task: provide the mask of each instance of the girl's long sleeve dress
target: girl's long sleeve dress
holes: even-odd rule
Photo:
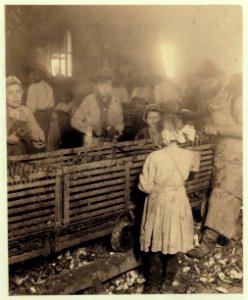
[[[200,158],[199,153],[175,147],[172,149],[170,146],[154,152],[149,155],[144,164],[142,173],[140,176],[139,189],[149,194],[146,199],[143,214],[141,227],[140,244],[141,250],[146,252],[150,251],[155,252],[160,251],[164,254],[174,254],[178,252],[187,252],[192,248],[193,242],[193,221],[191,207],[186,192],[184,184],[189,175],[189,171],[198,171]]]

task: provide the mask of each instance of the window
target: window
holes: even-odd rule
[[[65,34],[63,39],[62,40],[58,40],[57,43],[54,43],[52,48],[51,59],[51,70],[52,76],[65,77],[71,77],[72,75],[72,44],[71,33],[68,29]]]
[[[165,70],[166,75],[171,78],[174,78],[175,76],[176,71],[175,68],[175,48],[173,44],[168,43],[160,47],[160,51],[161,55]]]

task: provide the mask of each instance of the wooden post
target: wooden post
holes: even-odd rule
[[[69,212],[70,210],[69,199],[70,201],[69,197],[70,179],[70,173],[67,173],[67,172],[66,168],[63,168],[63,179],[64,183],[63,190],[63,223],[64,225],[69,223],[70,221]]]
[[[62,222],[62,173],[60,169],[59,168],[56,172],[55,187],[55,228],[57,228],[61,226]]]
[[[134,219],[135,218],[133,213],[131,209],[130,208],[130,198],[131,200],[130,191],[130,173],[132,162],[133,161],[129,160],[125,162],[125,200],[124,198],[125,202],[126,210],[128,211],[132,219]]]

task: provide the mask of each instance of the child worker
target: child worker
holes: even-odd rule
[[[22,85],[20,81],[17,77],[13,76],[8,76],[6,79],[6,91],[7,113],[7,150],[8,156],[12,155],[16,155],[29,154],[31,150],[31,145],[38,149],[42,149],[46,146],[44,134],[43,132],[37,123],[34,116],[28,107],[21,105],[22,101],[23,91]]]
[[[145,127],[140,130],[137,134],[135,138],[135,140],[144,139],[150,139],[154,141],[154,142],[158,142],[160,138],[160,134],[158,128],[158,123],[160,119],[163,114],[163,111],[158,104],[148,104],[146,108],[144,113],[143,120],[148,126]]]
[[[84,145],[88,145],[92,144],[97,145],[103,142],[115,141],[122,134],[124,127],[122,106],[120,100],[113,96],[113,86],[114,74],[112,69],[105,67],[97,72],[93,79],[94,83],[94,93],[85,97],[71,118],[71,124],[73,128],[84,134]]]
[[[190,204],[186,192],[184,184],[188,177],[190,172],[195,172],[199,171],[199,153],[180,148],[179,144],[189,140],[193,141],[195,137],[195,132],[194,128],[184,130],[181,120],[175,115],[166,115],[161,120],[161,125],[163,129],[162,136],[164,147],[150,154],[144,164],[138,187],[142,191],[148,194],[145,202],[141,224],[140,241],[140,245],[141,251],[144,251],[147,258],[147,281],[146,292],[150,294],[158,293],[160,284],[162,279],[162,273],[166,267],[169,258],[180,252],[185,253],[193,248],[193,219]]]

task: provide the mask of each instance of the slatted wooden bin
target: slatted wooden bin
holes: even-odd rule
[[[147,155],[160,147],[149,141],[136,141],[132,142],[124,142],[113,145],[107,144],[96,147],[84,147],[34,155],[9,158],[8,204],[9,208],[9,246],[10,264],[40,255],[46,255],[52,251],[59,251],[63,249],[95,238],[104,236],[111,233],[118,221],[134,208],[137,199],[132,199],[132,192],[138,182],[138,178]],[[201,152],[200,172],[196,177],[187,181],[186,186],[192,207],[200,205],[205,194],[209,188],[213,161],[213,145],[207,142],[199,141],[193,145],[185,144],[181,146]],[[27,170],[28,176],[23,176],[23,170]],[[21,172],[21,182],[19,177]]]
[[[61,194],[61,170],[57,170],[51,167],[38,167],[34,164],[28,163],[8,162],[8,220],[9,242],[9,247],[10,263],[23,260],[41,255],[46,255],[51,252],[51,244],[53,239],[50,233],[61,223],[61,203],[62,199]]]

